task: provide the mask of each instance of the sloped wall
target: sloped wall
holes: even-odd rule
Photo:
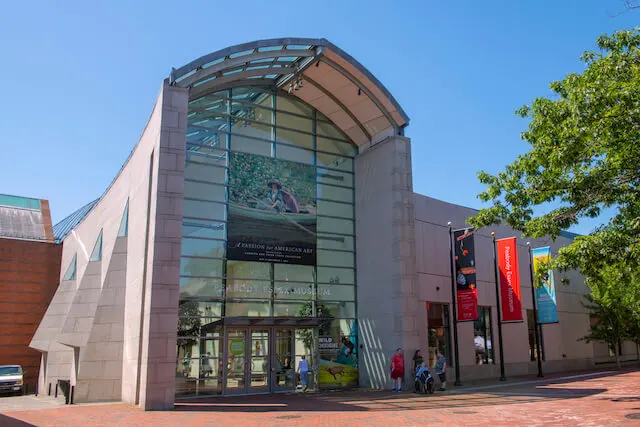
[[[97,204],[65,239],[63,245],[61,278],[73,258],[77,256],[77,280],[63,281],[30,346],[43,352],[47,367],[43,371],[42,384],[53,382],[58,378],[70,379],[78,387],[76,400],[120,400],[137,404],[146,409],[164,409],[173,407],[174,388],[176,328],[178,308],[182,206],[188,95],[186,90],[170,86],[164,82],[150,118],[138,143],[116,178]],[[102,260],[89,261],[96,240],[102,230]],[[128,205],[128,238],[117,237],[127,201]],[[73,362],[74,350],[77,354],[77,367]]]

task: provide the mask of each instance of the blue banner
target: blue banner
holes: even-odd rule
[[[537,318],[539,324],[558,323],[558,318],[556,296],[553,274],[553,270],[548,270],[543,281],[543,286],[536,288]],[[539,266],[542,262],[549,262],[551,259],[551,254],[550,247],[537,248],[532,250],[534,273],[538,274]]]

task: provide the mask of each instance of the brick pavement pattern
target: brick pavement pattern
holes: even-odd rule
[[[0,427],[35,426],[211,426],[215,425],[268,426],[414,426],[436,423],[440,425],[472,425],[509,426],[542,425],[569,426],[640,425],[640,370],[619,371],[609,371],[556,375],[540,380],[535,378],[515,379],[503,384],[496,381],[475,383],[462,388],[432,395],[367,391],[350,391],[326,393],[252,396],[184,400],[176,403],[175,411],[157,412],[144,412],[131,405],[113,404],[68,406],[52,409],[6,412],[0,415]]]

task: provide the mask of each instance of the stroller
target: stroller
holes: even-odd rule
[[[419,369],[416,375],[414,382],[415,393],[426,394],[433,394],[435,389],[435,380],[431,375],[429,369],[425,367]]]

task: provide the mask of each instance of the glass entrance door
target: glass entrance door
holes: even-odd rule
[[[224,340],[224,354],[225,366],[223,395],[294,391],[301,382],[296,374],[296,368],[303,355],[307,358],[311,371],[308,377],[309,389],[312,389],[315,355],[310,350],[309,346],[313,347],[314,338],[313,329],[302,329],[275,327],[251,328],[247,327],[241,328],[227,328]]]
[[[247,329],[228,329],[226,336],[226,366],[225,385],[224,394],[242,394],[246,393],[247,361],[247,337]]]
[[[273,377],[272,381],[273,387],[273,391],[291,391],[296,388],[295,359],[295,337],[293,329],[275,329],[274,350],[273,367],[272,371]]]
[[[250,393],[269,392],[269,385],[270,359],[270,329],[261,329],[259,330],[250,330],[249,335],[250,339],[249,343],[250,347],[250,360],[248,366],[249,370],[248,375],[249,380],[248,385]]]

